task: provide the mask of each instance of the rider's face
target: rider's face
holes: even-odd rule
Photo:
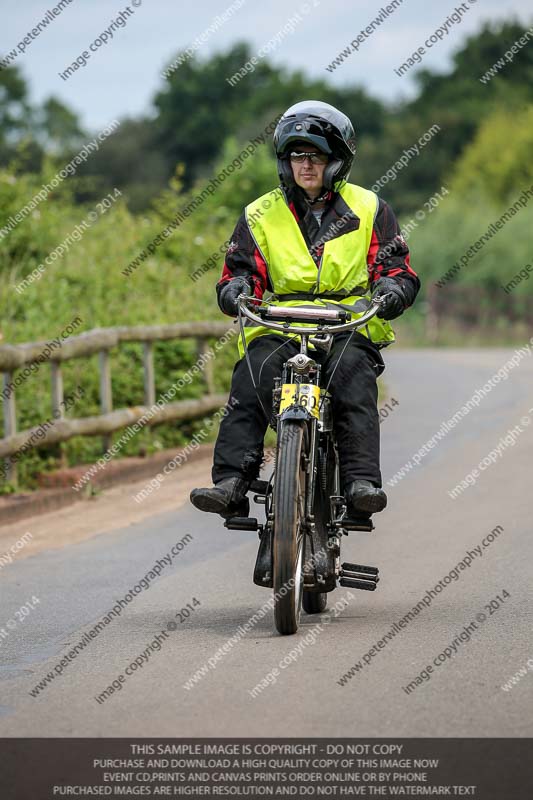
[[[295,182],[312,197],[317,197],[323,184],[323,175],[327,164],[312,164],[308,157],[303,163],[297,163],[291,160],[291,165]],[[296,152],[321,153],[321,151],[314,145],[304,143],[300,145],[296,144],[291,148],[291,152]]]

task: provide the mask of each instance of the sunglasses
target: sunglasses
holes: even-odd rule
[[[308,157],[312,164],[319,164],[323,165],[328,163],[329,159],[328,154],[309,152],[304,152],[300,153],[296,152],[290,152],[290,160],[296,163],[303,163]]]

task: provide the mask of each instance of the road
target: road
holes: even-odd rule
[[[406,476],[391,487],[386,484],[442,425],[513,356],[514,348],[483,350],[394,350],[386,354],[386,386],[390,397],[399,401],[382,425],[382,467],[390,502],[372,534],[352,534],[342,542],[344,559],[379,566],[382,579],[375,593],[337,588],[329,605],[346,598],[338,615],[305,616],[296,637],[280,637],[274,632],[271,612],[265,613],[246,633],[242,626],[269,600],[270,592],[251,583],[258,538],[254,533],[225,531],[217,517],[198,513],[186,500],[189,489],[209,479],[208,460],[183,466],[140,506],[131,497],[143,484],[115,489],[96,499],[0,531],[0,555],[28,530],[34,538],[1,567],[0,642],[0,736],[532,736],[533,672],[524,666],[533,656],[531,597],[533,549],[529,479],[533,452],[533,424],[528,429],[525,414],[533,420],[533,355],[526,355]],[[133,586],[181,540],[180,549],[171,562],[112,618],[62,667],[54,668]],[[514,428],[516,432],[475,482],[453,499],[448,493]],[[471,551],[471,566],[457,571],[408,623],[391,629]],[[34,687],[50,672],[60,672],[37,693]],[[500,688],[522,668],[525,673],[506,691]],[[195,673],[215,658],[193,686],[185,687]],[[340,680],[359,660],[363,665],[341,684]],[[125,678],[125,670],[136,658],[142,663]],[[175,614],[189,605],[188,617],[180,623]],[[250,694],[269,673],[269,685]],[[479,553],[475,550],[488,535],[492,539]],[[116,679],[116,689],[101,698]]]

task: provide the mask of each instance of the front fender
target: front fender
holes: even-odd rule
[[[308,422],[312,420],[313,416],[307,409],[302,406],[298,404],[295,404],[284,410],[279,417],[279,421],[282,422],[286,420],[300,420],[303,422]]]

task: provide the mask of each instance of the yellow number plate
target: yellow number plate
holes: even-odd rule
[[[298,404],[307,409],[314,417],[319,418],[320,387],[312,384],[283,384],[281,391],[280,413],[294,404]]]

